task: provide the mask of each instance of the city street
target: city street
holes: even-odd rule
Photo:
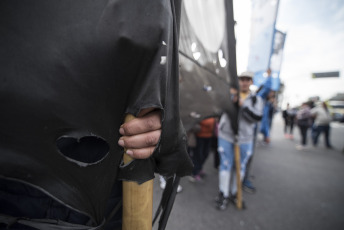
[[[273,122],[271,144],[267,147],[258,142],[250,175],[253,182],[257,189],[256,194],[243,193],[247,209],[239,211],[231,204],[226,211],[216,211],[214,199],[218,192],[218,176],[217,171],[213,166],[213,155],[209,155],[205,168],[207,175],[203,183],[190,183],[187,178],[182,178],[181,183],[183,191],[178,194],[166,229],[171,230],[187,229],[204,230],[213,230],[230,229],[241,230],[287,230],[292,229],[303,230],[322,230],[327,229],[336,230],[344,229],[344,154],[342,150],[344,146],[344,123],[331,123],[331,139],[335,150],[327,150],[324,146],[323,137],[320,137],[320,143],[316,149],[312,147],[309,139],[309,149],[301,151],[296,150],[295,146],[299,141],[299,129],[295,127],[294,132],[295,140],[286,140],[283,135],[283,123],[280,114],[276,114]],[[157,205],[162,191],[159,186],[157,178],[154,187],[154,206]]]

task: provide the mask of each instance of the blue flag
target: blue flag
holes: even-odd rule
[[[250,44],[250,50],[247,69],[250,71],[255,73],[254,80],[254,85],[258,86],[258,87],[264,83],[267,76],[265,71],[269,68],[271,68],[273,80],[272,85],[272,90],[278,90],[280,85],[279,76],[279,69],[272,68],[271,67],[271,59],[274,53],[275,35],[275,27],[278,8],[279,0],[266,0],[268,1],[253,0],[252,3],[251,35]]]

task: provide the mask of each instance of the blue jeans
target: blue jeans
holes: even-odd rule
[[[313,145],[316,146],[318,142],[318,139],[321,133],[324,132],[325,142],[327,147],[330,148],[331,146],[329,139],[330,127],[329,125],[321,125],[317,126],[314,126],[314,133],[312,137],[313,139]]]
[[[237,190],[236,173],[234,169],[233,171],[235,165],[234,160],[234,144],[223,139],[219,137],[218,144],[218,151],[220,156],[219,179],[219,188],[220,192],[222,192],[225,197],[229,197],[229,194],[235,195]],[[242,181],[246,172],[246,167],[248,161],[252,155],[253,143],[244,143],[240,144],[240,161],[241,165],[240,172],[240,177],[241,181]]]

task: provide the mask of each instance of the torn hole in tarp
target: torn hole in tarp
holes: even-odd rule
[[[78,134],[74,134],[64,135],[60,137],[56,140],[56,145],[58,149],[58,152],[68,160],[77,164],[82,167],[85,167],[90,165],[97,164],[103,160],[108,154],[110,148],[108,143],[101,137],[94,135],[90,133],[86,135]]]

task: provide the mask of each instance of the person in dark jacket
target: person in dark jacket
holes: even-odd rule
[[[308,130],[311,125],[311,118],[310,108],[308,104],[307,103],[303,103],[297,113],[297,124],[299,128],[300,132],[301,138],[300,144],[295,147],[299,150],[302,150],[306,148],[307,142],[307,136]]]

